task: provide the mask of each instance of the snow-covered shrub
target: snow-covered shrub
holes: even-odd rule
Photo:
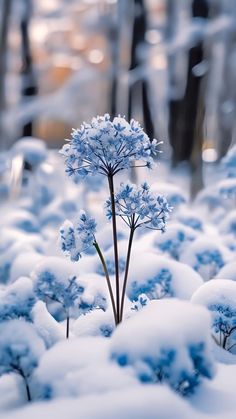
[[[84,287],[78,283],[73,266],[70,262],[57,257],[45,257],[32,274],[34,281],[34,289],[38,298],[46,302],[52,301],[58,303],[63,309],[65,313],[67,322],[66,332],[66,336],[69,337],[69,321],[71,309],[79,307],[80,298],[84,291]]]
[[[30,276],[31,272],[34,270],[36,265],[41,261],[44,256],[41,254],[37,252],[27,250],[29,251],[23,251],[16,255],[13,260],[11,266],[9,278],[9,283],[13,283],[15,281],[20,277],[25,276]]]
[[[222,160],[221,163],[222,166],[226,172],[228,177],[236,177],[236,146],[234,145],[233,147],[229,149],[227,153]]]
[[[11,210],[5,214],[3,218],[4,224],[4,225],[22,230],[28,233],[35,233],[39,232],[39,228],[40,228],[39,224],[36,218],[33,214],[28,211],[19,208],[15,210]]]
[[[210,331],[210,316],[206,309],[196,306],[188,302],[167,299],[160,301],[151,301],[147,307],[137,313],[116,329],[112,336],[110,350],[111,358],[116,361],[122,367],[132,366],[141,382],[148,383],[156,382],[167,383],[178,392],[183,395],[191,394],[200,383],[204,377],[211,378],[214,376],[214,363],[211,352]]]
[[[193,303],[201,304],[208,308],[212,314],[212,329],[216,342],[225,349],[236,353],[236,342],[235,344],[236,335],[236,282],[231,280],[214,279],[204,284],[193,294],[192,299]]]
[[[97,336],[110,337],[113,332],[114,328],[114,322],[112,316],[112,312],[107,310],[107,311],[100,310],[96,309],[81,316],[76,320],[74,322],[72,328],[72,332],[76,337],[91,336]]]
[[[236,236],[236,210],[232,211],[231,210],[222,221],[219,226],[219,229],[220,233],[225,234],[231,234],[234,238],[235,240]]]
[[[118,389],[133,387],[139,384],[132,369],[123,370],[117,364],[110,361],[108,353],[108,340],[103,338],[95,337],[87,337],[58,343],[48,350],[41,359],[39,366],[35,372],[34,378],[35,386],[35,391],[38,398],[71,397],[81,396],[87,394],[100,394]]]
[[[141,252],[143,253],[136,253],[131,261],[130,272],[130,280],[127,289],[127,295],[131,301],[136,301],[141,294],[145,294],[150,299],[158,299],[166,297],[176,297],[182,299],[189,299],[193,293],[202,283],[202,279],[198,273],[188,266],[182,263],[152,253]]]
[[[182,399],[167,387],[154,385],[144,386],[132,386],[107,392],[82,396],[78,399],[66,399],[60,400],[58,399],[50,401],[33,404],[25,408],[8,413],[4,419],[27,419],[38,418],[51,419],[59,416],[62,419],[96,419],[100,418],[109,419],[134,419],[132,418],[141,419],[145,418],[152,419],[168,419],[172,418],[179,419],[199,419],[203,416],[192,407],[186,400]],[[114,379],[111,381],[114,386]]]
[[[158,247],[161,251],[170,255],[174,259],[178,260],[183,250],[187,247],[189,243],[195,240],[198,234],[191,228],[185,226],[180,223],[173,223],[169,225],[168,231],[163,235],[158,236],[154,242],[154,246]]]
[[[233,200],[232,203],[235,203],[236,191],[236,178],[232,178],[234,179],[227,179],[221,180],[218,184],[219,194],[226,202],[227,204],[227,200]]]
[[[236,262],[234,261],[232,261],[224,266],[218,273],[215,277],[216,278],[223,278],[232,280],[236,281]]]
[[[25,161],[33,168],[38,166],[39,165],[46,159],[47,155],[47,151],[46,146],[43,140],[37,138],[31,137],[23,137],[14,144],[11,150],[11,154],[16,155],[22,155]]]
[[[64,332],[64,328],[62,324],[56,321],[52,315],[49,312],[46,305],[43,301],[37,301],[33,307],[31,313],[31,319],[34,325],[35,329],[38,334],[43,340],[47,348],[52,346],[59,341],[63,339],[64,340],[65,333]]]
[[[3,290],[0,290],[0,322],[11,319],[15,319],[23,317],[28,321],[31,317],[31,311],[33,306],[35,302],[35,296],[33,290],[33,285],[31,279],[25,277],[21,277],[12,284],[7,287]]]
[[[182,210],[181,208],[181,210],[177,215],[176,219],[184,225],[200,232],[202,232],[204,229],[204,222],[201,216],[200,216],[193,211],[191,211],[186,209]]]
[[[0,324],[0,375],[6,374],[12,372],[12,371],[18,373],[23,379],[25,384],[28,400],[31,401],[30,385],[29,387],[31,375],[38,364],[39,359],[45,350],[44,344],[42,340],[35,331],[32,325],[22,320],[10,320]]]
[[[167,196],[169,205],[175,208],[175,209],[178,208],[184,204],[188,203],[188,197],[187,195],[178,185],[169,183],[161,182],[157,182],[159,183],[154,183],[151,187],[152,192]]]
[[[43,240],[38,236],[34,234],[19,233],[16,231],[11,235],[12,231],[7,229],[4,230],[6,231],[2,230],[2,238],[9,233],[10,239],[5,241],[5,246],[1,249],[0,260],[0,283],[6,283],[10,280],[11,276],[11,270],[14,263],[15,259],[20,253],[31,252],[39,252],[39,253],[43,251],[44,245]],[[13,239],[15,235],[15,240]]]
[[[180,257],[180,261],[184,263],[189,265],[202,276],[205,281],[206,281],[214,277],[225,264],[232,259],[233,255],[226,247],[218,243],[218,240],[215,238],[210,238],[203,236],[197,239],[188,245],[188,246],[183,252]]]

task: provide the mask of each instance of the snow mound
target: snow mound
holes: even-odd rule
[[[214,334],[215,340],[217,344],[225,349],[236,353],[236,346],[235,342],[236,338],[235,330],[236,324],[236,282],[231,280],[218,279],[214,279],[204,284],[193,294],[192,299],[194,303],[200,304],[208,308],[212,314],[212,330]]]
[[[210,316],[205,308],[186,302],[173,299],[168,299],[159,301],[153,301],[147,306],[119,326],[112,335],[110,351],[112,359],[116,360],[121,367],[133,366],[141,382],[166,382],[173,388],[180,393],[185,395],[194,391],[195,387],[201,382],[203,377],[212,378],[214,375],[214,363],[211,351],[210,322]]]
[[[227,264],[219,271],[215,278],[223,278],[232,280],[236,281],[236,263],[235,261]]]
[[[140,294],[146,294],[149,299],[157,299],[165,297],[176,297],[182,299],[189,299],[193,293],[202,283],[202,277],[190,267],[182,263],[155,254],[150,252],[143,252],[141,253],[137,253],[135,258],[131,258],[129,277],[127,289],[127,294],[131,301],[136,300]]]

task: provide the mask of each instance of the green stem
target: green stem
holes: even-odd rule
[[[118,323],[114,297],[109,275],[107,268],[106,263],[100,248],[97,242],[95,241],[93,244],[96,250],[101,261],[105,276],[107,283],[108,288],[112,306],[115,323],[117,325]]]
[[[108,179],[110,195],[111,203],[112,217],[113,239],[114,256],[115,266],[115,274],[116,296],[116,304],[117,322],[119,325],[120,321],[119,315],[120,313],[120,293],[119,272],[119,265],[118,248],[117,235],[116,218],[115,203],[114,194],[114,190],[113,175],[108,175]]]
[[[135,228],[132,227],[130,230],[130,234],[129,238],[127,254],[125,270],[124,279],[123,285],[121,303],[120,316],[120,320],[121,322],[123,317],[124,303],[126,290],[128,277],[130,261],[131,251],[134,233],[135,232]]]

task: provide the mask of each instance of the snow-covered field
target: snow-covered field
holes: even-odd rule
[[[159,219],[155,229],[137,228],[133,240],[122,322],[116,328],[110,292],[103,267],[94,246],[86,247],[94,238],[95,228],[90,220],[81,218],[75,228],[79,213],[83,209],[96,219],[96,240],[105,260],[111,287],[115,296],[116,273],[113,256],[112,222],[104,216],[111,206],[109,202],[103,207],[109,196],[105,176],[97,175],[75,185],[65,174],[63,159],[56,151],[49,151],[41,141],[27,141],[20,142],[0,158],[1,183],[0,188],[1,202],[0,229],[0,418],[5,419],[64,419],[110,419],[193,418],[236,419],[236,239],[236,150],[232,149],[225,160],[212,170],[219,173],[216,180],[214,175],[192,203],[189,199],[187,181],[184,174],[176,176],[164,161],[151,171],[140,167],[136,177],[137,184],[148,181],[151,193],[165,195],[169,206],[174,206],[169,218],[164,220],[166,232]],[[122,217],[117,215],[120,285],[125,277],[129,228]],[[127,181],[127,172],[122,170],[115,178],[115,193],[119,188],[119,183]],[[131,196],[134,191],[122,195],[123,205],[133,211]],[[21,155],[30,165],[31,170],[19,170]],[[144,220],[148,226],[147,214],[136,208],[140,220]],[[144,186],[145,192],[135,192],[150,198]],[[82,258],[76,251],[78,247],[83,251]],[[89,224],[91,238],[84,225]],[[7,162],[14,161],[13,170]],[[166,204],[159,200],[160,207]]]

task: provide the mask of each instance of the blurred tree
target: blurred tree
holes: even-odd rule
[[[169,133],[170,143],[172,147],[172,161],[174,165],[185,160],[189,162],[192,174],[191,191],[193,196],[202,186],[202,175],[201,171],[202,157],[203,128],[204,116],[204,109],[203,90],[201,87],[204,75],[194,71],[199,64],[204,60],[204,45],[202,40],[200,40],[188,50],[188,63],[186,85],[183,97],[179,98],[171,98],[169,104]],[[208,0],[193,0],[192,5],[192,18],[208,18],[209,12]]]
[[[5,102],[5,78],[7,66],[7,47],[9,27],[9,23],[11,8],[11,0],[0,0],[0,6],[1,10],[0,19],[0,133],[1,139],[0,144],[0,148],[4,147],[3,141],[2,112],[4,111],[6,103]]]
[[[144,0],[134,0],[127,2],[129,6],[133,11],[132,35],[130,63],[129,70],[130,72],[138,68],[142,63],[142,58],[140,58],[141,50],[145,45],[145,36],[147,28],[147,12]],[[129,82],[128,105],[128,119],[130,120],[134,115],[134,110],[135,102],[141,103],[144,128],[151,141],[154,137],[154,126],[152,118],[150,102],[150,98],[148,90],[148,86],[145,74],[141,73],[141,77],[133,83]]]
[[[38,91],[36,79],[33,66],[33,59],[30,46],[29,27],[30,21],[32,14],[32,0],[21,0],[24,1],[24,6],[21,20],[20,24],[20,28],[22,43],[22,66],[21,70],[22,78],[22,100],[24,101],[33,96],[37,95]],[[33,136],[33,121],[31,120],[27,122],[26,121],[22,129],[22,136]]]

